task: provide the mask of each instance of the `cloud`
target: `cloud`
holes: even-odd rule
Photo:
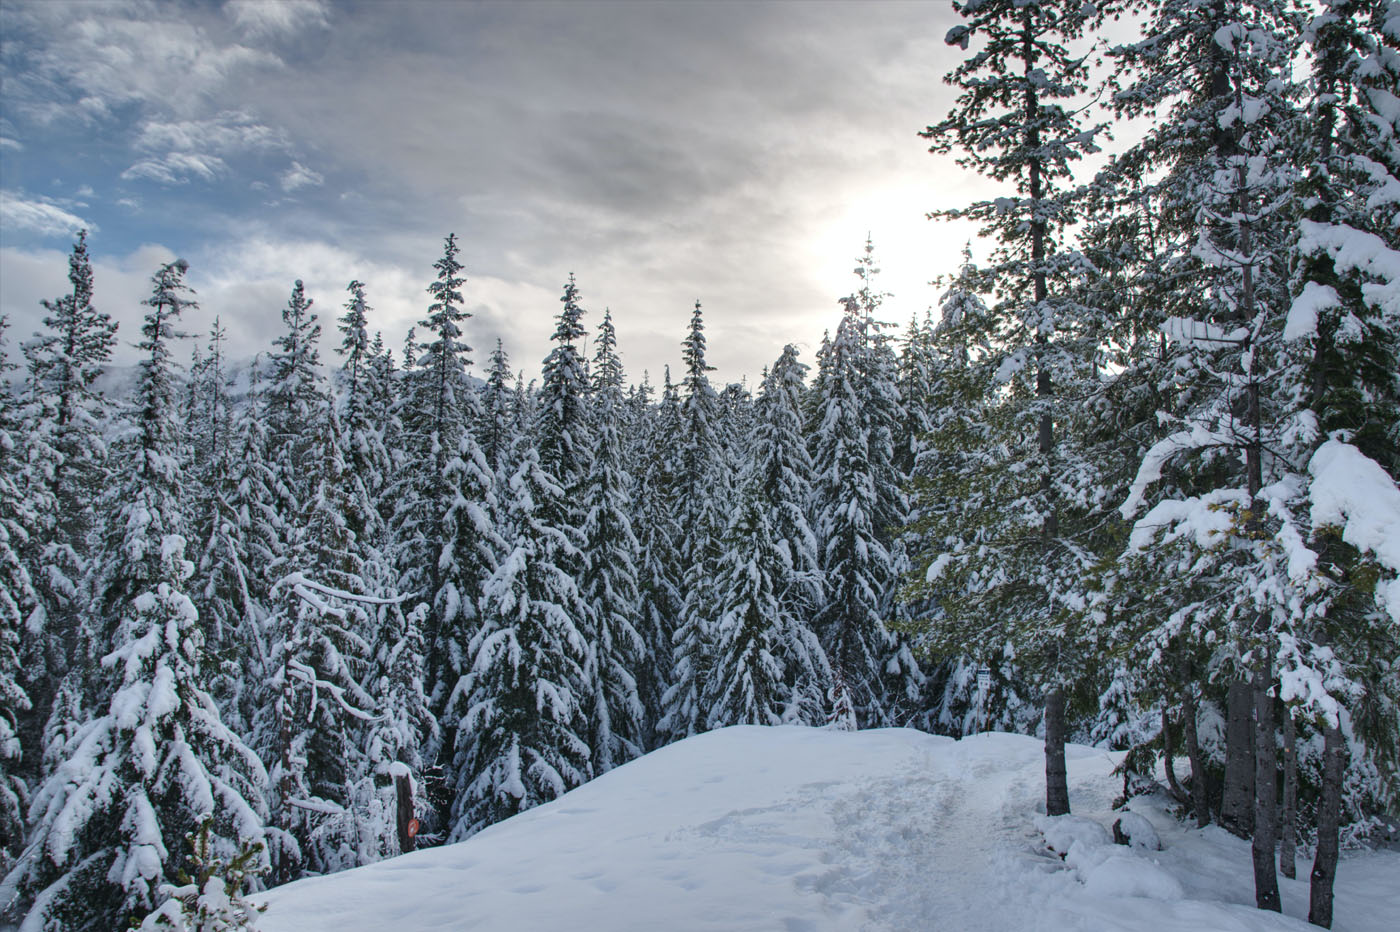
[[[281,150],[288,148],[289,144],[285,133],[258,122],[252,115],[242,111],[224,111],[211,118],[190,120],[148,120],[142,124],[135,141],[136,148],[145,151],[168,150],[172,151],[229,153],[233,152]]]
[[[0,218],[5,226],[15,229],[28,231],[43,236],[68,236],[80,229],[97,230],[96,225],[46,200],[33,200],[17,192],[5,190],[0,192]]]
[[[199,23],[171,16],[171,8],[143,0],[102,4],[38,3],[7,5],[9,52],[1,72],[13,110],[40,122],[105,119],[123,105],[135,103],[183,114],[193,113],[236,74],[262,68],[279,68],[283,63],[274,53],[236,43],[221,42]]]
[[[230,0],[224,6],[224,13],[246,34],[253,37],[269,37],[290,36],[311,27],[329,28],[329,6],[322,0]]]
[[[138,161],[122,172],[121,177],[126,180],[150,180],[169,185],[184,184],[196,176],[206,181],[211,181],[223,174],[227,167],[224,161],[216,156],[174,152],[163,157],[143,159]]]
[[[321,186],[324,182],[324,177],[319,173],[304,166],[299,161],[293,161],[291,168],[281,175],[280,182],[283,191],[289,193],[303,187],[312,186]]]
[[[0,149],[12,149],[16,151],[21,151],[25,148],[18,140],[5,136],[0,136]]]

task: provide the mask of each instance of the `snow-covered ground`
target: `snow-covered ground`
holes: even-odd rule
[[[1119,755],[1074,745],[1067,751],[1073,816],[1050,821],[1035,813],[1043,804],[1043,749],[1038,740],[993,733],[956,741],[907,730],[845,732],[800,728],[735,727],[705,734],[653,752],[548,804],[497,825],[460,844],[419,852],[334,876],[304,880],[269,892],[262,927],[269,932],[392,932],[580,930],[817,932],[821,930],[1142,930],[1146,932],[1305,929],[1308,865],[1300,860],[1298,881],[1281,880],[1285,917],[1254,910],[1248,844],[1218,829],[1185,830],[1149,798],[1129,806],[1155,828],[1163,850],[1112,845],[1107,839],[1120,779],[1110,775]],[[1400,853],[1388,851],[1343,858],[1339,870],[1335,929],[1345,932],[1389,932],[1400,914]],[[1064,859],[1046,849],[1046,837],[1068,852]]]

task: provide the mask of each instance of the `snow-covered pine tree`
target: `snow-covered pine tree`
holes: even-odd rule
[[[673,674],[663,699],[664,712],[658,728],[673,741],[704,731],[706,715],[701,703],[712,660],[715,567],[725,523],[715,493],[722,484],[722,462],[717,430],[720,403],[706,373],[713,369],[707,362],[701,303],[697,300],[691,317],[690,332],[683,342],[686,373],[684,383],[686,394],[680,409],[680,451],[675,486],[681,533],[677,555],[682,574],[679,578],[682,601],[672,640]]]
[[[227,376],[224,346],[228,334],[216,317],[209,334],[208,353],[192,363],[189,374],[189,404],[185,414],[185,432],[191,456],[186,472],[191,479],[186,510],[190,517],[191,539],[198,555],[202,556],[203,548],[220,536],[221,528],[215,527],[221,519],[220,496],[226,492],[229,473],[232,468],[232,434],[233,412]],[[226,619],[222,605],[217,608],[207,603],[198,589],[191,595],[205,623],[206,649],[218,654],[225,651],[234,632],[225,626]],[[199,568],[203,559],[196,559]]]
[[[36,518],[22,553],[38,596],[40,613],[31,617],[32,629],[23,646],[23,681],[34,704],[18,724],[32,749],[39,747],[62,681],[69,670],[70,648],[76,639],[86,598],[81,586],[90,570],[90,539],[96,523],[94,505],[110,480],[104,434],[114,412],[94,385],[115,346],[117,323],[93,306],[93,275],[84,231],[79,232],[68,260],[71,292],[51,301],[43,300],[45,330],[20,346],[28,364],[24,419],[26,462],[21,482]],[[32,753],[20,765],[30,778],[40,777],[42,756]],[[72,704],[70,696],[58,705]]]
[[[831,686],[830,666],[811,625],[824,591],[816,539],[808,513],[812,495],[810,479],[812,465],[802,432],[801,412],[806,366],[798,360],[798,350],[789,343],[764,377],[755,406],[755,425],[751,480],[780,560],[774,584],[781,614],[788,622],[780,631],[790,639],[782,648],[787,706],[783,720],[817,725],[825,721],[824,705]]]
[[[258,360],[249,369],[250,384],[247,397],[233,414],[227,461],[210,476],[207,494],[206,538],[198,539],[197,578],[201,581],[194,597],[207,629],[221,632],[218,651],[210,658],[211,690],[219,704],[224,721],[239,734],[252,737],[253,713],[259,705],[260,686],[272,675],[266,621],[269,613],[272,564],[282,550],[286,521],[278,512],[273,469],[268,457],[269,437],[260,413],[263,407]]]
[[[645,708],[648,731],[647,750],[653,749],[667,739],[659,724],[665,710],[664,693],[673,679],[674,650],[672,641],[682,602],[681,589],[682,568],[678,548],[682,536],[677,484],[681,418],[679,396],[667,366],[665,370],[661,400],[654,408],[642,389],[633,398],[634,407],[629,460],[636,464],[632,527],[636,530],[640,548],[638,578],[639,600],[637,624],[645,644],[641,667],[636,671],[639,692]]]
[[[580,582],[581,596],[588,612],[585,631],[588,653],[584,673],[588,692],[583,697],[589,722],[594,774],[601,774],[645,751],[645,715],[635,673],[641,667],[645,646],[637,629],[639,544],[632,530],[630,497],[633,481],[625,467],[621,425],[625,400],[622,389],[624,375],[610,313],[606,309],[598,330],[592,373],[589,470],[580,487],[579,501],[583,511],[582,533],[584,568]]]
[[[590,456],[588,406],[589,379],[578,342],[584,338],[585,332],[582,322],[583,310],[579,303],[580,296],[574,276],[570,274],[560,299],[563,307],[556,319],[556,328],[550,339],[555,344],[542,364],[542,378],[534,429],[541,465],[565,491],[565,503],[576,520],[578,516],[575,494],[588,472]]]
[[[272,341],[276,348],[268,356],[268,382],[261,396],[263,417],[268,431],[268,452],[279,510],[284,517],[299,514],[317,471],[312,465],[319,455],[313,426],[320,422],[328,395],[320,369],[317,344],[322,329],[315,314],[311,312],[312,300],[306,297],[302,280],[296,280],[282,316],[286,331]]]
[[[8,873],[25,837],[24,810],[29,795],[20,768],[25,753],[18,723],[33,704],[19,679],[21,634],[39,601],[21,554],[38,519],[23,489],[23,436],[17,403],[10,388],[8,371],[14,367],[8,362],[5,334],[9,318],[0,314],[0,839],[0,874]]]
[[[482,414],[478,427],[478,443],[493,474],[499,477],[510,472],[509,455],[515,444],[513,408],[514,395],[508,356],[499,338],[490,358],[490,367],[485,385],[482,390],[481,404]]]
[[[383,377],[382,366],[375,366],[376,352],[367,330],[369,309],[362,281],[354,280],[346,286],[351,296],[337,325],[344,337],[337,352],[343,359],[335,380],[336,393],[346,461],[346,481],[350,488],[350,508],[345,517],[362,551],[381,548],[385,538],[374,496],[386,483],[391,469],[390,458],[384,443],[386,406],[381,406],[386,390],[379,380]]]
[[[209,812],[218,812],[211,834],[216,851],[235,851],[241,841],[262,841],[265,774],[255,755],[221,723],[214,701],[202,690],[201,637],[196,610],[182,588],[193,570],[184,553],[175,386],[169,349],[181,311],[193,305],[184,282],[187,263],[177,259],[156,271],[139,348],[143,354],[129,432],[117,452],[126,478],[103,499],[107,547],[97,577],[95,612],[85,627],[86,643],[114,648],[86,673],[88,704],[93,713],[64,744],[53,774],[38,788],[31,806],[32,842],[3,885],[29,910],[24,927],[41,930],[107,930],[121,927],[155,907],[161,883],[172,880],[181,839]]]
[[[1295,516],[1313,525],[1312,545],[1329,580],[1351,581],[1378,571],[1381,578],[1393,580],[1400,567],[1379,558],[1373,542],[1346,531],[1359,512],[1328,513],[1317,506],[1340,471],[1335,464],[1347,457],[1350,482],[1368,475],[1383,488],[1400,478],[1400,303],[1393,297],[1400,280],[1400,100],[1400,6],[1391,0],[1324,0],[1303,33],[1311,52],[1313,100],[1307,118],[1305,174],[1300,185],[1305,207],[1297,240],[1292,304],[1283,336],[1306,355],[1298,401],[1316,418],[1317,436],[1295,439],[1297,463],[1307,457],[1309,477],[1324,488],[1310,491],[1308,513]],[[1287,695],[1286,715],[1323,732],[1322,773],[1309,917],[1314,924],[1330,927],[1345,782],[1381,806],[1400,800],[1400,785],[1379,775],[1396,773],[1400,762],[1399,683],[1376,670],[1367,658],[1396,654],[1394,618],[1400,605],[1399,585],[1380,581],[1371,594],[1363,587],[1331,585],[1310,630],[1301,631],[1316,653],[1331,647],[1348,675],[1324,680],[1328,696]],[[1400,497],[1373,490],[1352,506],[1370,512],[1386,497],[1400,505]],[[1281,655],[1280,669],[1321,668]],[[1340,765],[1350,756],[1350,774]]]
[[[411,334],[405,348],[403,390],[400,409],[402,459],[397,467],[401,478],[387,493],[396,502],[392,525],[394,559],[399,573],[399,593],[421,599],[430,606],[424,621],[426,668],[425,685],[435,715],[441,724],[440,746],[427,749],[430,760],[451,756],[456,739],[454,718],[446,713],[448,699],[466,671],[467,646],[476,633],[476,607],[482,580],[492,571],[489,511],[492,480],[472,430],[479,419],[478,396],[467,376],[471,348],[463,339],[462,326],[468,318],[461,289],[465,281],[455,234],[447,236],[442,257],[434,263],[438,278],[427,287],[433,301],[419,327],[431,337],[427,344],[417,344]]]
[[[357,865],[355,813],[350,810],[352,786],[366,777],[362,724],[373,719],[374,698],[365,685],[371,673],[371,616],[359,598],[372,597],[364,577],[364,560],[346,520],[354,495],[348,484],[337,407],[328,399],[316,421],[310,452],[315,454],[314,469],[306,478],[305,504],[295,519],[289,544],[269,568],[277,580],[270,594],[274,608],[265,633],[270,669],[255,715],[257,742],[275,788],[273,818],[279,833],[272,838],[273,879],[285,882],[305,871],[328,872]]]
[[[825,349],[820,376],[814,388],[815,420],[808,432],[814,473],[813,493],[825,596],[812,622],[833,670],[845,682],[862,728],[886,722],[885,659],[897,643],[884,624],[886,600],[897,578],[888,550],[877,534],[878,492],[869,450],[870,429],[862,409],[864,365],[863,323],[857,309],[849,305],[833,339]]]
[[[980,547],[983,535],[966,521],[966,514],[996,507],[987,487],[976,478],[997,447],[989,412],[995,402],[991,314],[979,295],[979,271],[965,248],[962,265],[941,298],[939,323],[919,336],[923,384],[921,395],[929,430],[919,438],[913,469],[909,523],[903,533],[903,545],[918,565],[928,567],[922,576],[910,579],[900,596],[902,625],[915,633],[914,643],[929,666],[929,725],[936,732],[959,736],[987,729],[1022,731],[1033,728],[1038,702],[1027,695],[1013,659],[999,650],[972,656],[971,647],[948,621],[961,599],[978,591],[980,583],[964,578],[949,552],[961,546]],[[992,672],[992,686],[984,696],[977,690],[975,671],[983,665]]]
[[[961,91],[953,111],[923,133],[935,153],[959,152],[958,163],[1012,186],[1011,193],[932,215],[978,221],[1000,244],[991,273],[1001,298],[994,309],[995,337],[1004,356],[999,381],[1006,386],[1001,442],[1005,465],[982,478],[1004,477],[981,515],[969,515],[968,530],[991,522],[998,545],[950,550],[953,558],[977,563],[984,576],[978,607],[968,617],[982,641],[977,652],[987,656],[1011,640],[1024,660],[1030,659],[1045,698],[1047,812],[1054,815],[1070,811],[1064,761],[1065,690],[1076,678],[1077,661],[1068,625],[1080,600],[1077,590],[1085,568],[1085,551],[1073,543],[1074,528],[1063,502],[1076,500],[1084,477],[1063,441],[1072,395],[1081,391],[1089,372],[1083,341],[1085,310],[1068,296],[1069,286],[1081,266],[1080,255],[1061,246],[1060,236],[1072,218],[1066,193],[1073,163],[1096,149],[1096,130],[1084,126],[1073,105],[1086,89],[1087,61],[1069,48],[1101,14],[1094,5],[1071,2],[1022,3],[1017,0],[984,0],[955,5],[966,21],[949,31],[946,42],[966,50],[974,40],[979,47],[944,78]]]
[[[561,566],[581,557],[569,529],[549,525],[543,516],[562,513],[564,490],[542,469],[531,439],[524,436],[514,457],[517,464],[506,488],[500,532],[508,546],[482,590],[479,624],[469,646],[468,670],[450,704],[466,710],[457,726],[459,755],[455,767],[464,785],[453,801],[452,840],[462,839],[498,821],[559,796],[591,776],[583,698],[578,691],[588,650],[577,620],[586,616],[576,582]]]

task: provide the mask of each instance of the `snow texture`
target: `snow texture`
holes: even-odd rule
[[[303,880],[266,893],[265,932],[532,930],[755,930],[1116,930],[1162,932],[1306,930],[1307,879],[1281,879],[1284,916],[1254,909],[1249,844],[1217,828],[1183,829],[1154,798],[1136,798],[1130,805],[1161,837],[1164,851],[1112,845],[1107,827],[1127,813],[1109,808],[1122,783],[1111,771],[1122,755],[1073,745],[1066,748],[1074,816],[1051,820],[1034,816],[1043,792],[1044,747],[1032,738],[990,732],[958,741],[903,729],[850,732],[822,729],[741,726],[705,733],[632,761],[558,799],[503,822],[459,844],[418,852],[330,877]],[[1400,910],[1400,852],[1344,857],[1338,872],[1336,929],[1343,932],[1380,932]],[[1066,849],[1064,859],[1044,845],[1037,822]]]

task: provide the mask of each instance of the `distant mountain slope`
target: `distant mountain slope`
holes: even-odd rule
[[[734,727],[689,738],[630,763],[546,805],[499,824],[460,844],[419,852],[338,875],[304,880],[269,892],[262,927],[269,932],[442,932],[460,930],[625,932],[883,930],[1239,930],[1314,929],[1300,920],[1254,910],[1248,845],[1219,830],[1186,831],[1149,798],[1131,806],[1155,827],[1164,851],[1107,845],[1119,779],[1110,773],[1120,756],[1085,747],[1069,747],[1069,776],[1075,815],[1059,821],[1035,816],[1043,791],[1043,745],[1025,737],[993,733],[956,741],[907,730],[844,732],[799,728]],[[1339,874],[1336,930],[1378,932],[1400,913],[1400,853],[1382,852],[1343,859]],[[1286,914],[1305,916],[1308,864],[1299,862],[1300,881],[1282,881]],[[1064,861],[1046,848],[1046,832],[1062,847],[1077,839]]]

